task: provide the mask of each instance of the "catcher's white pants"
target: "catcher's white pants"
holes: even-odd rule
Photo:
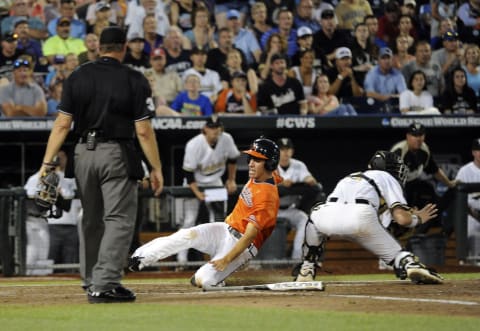
[[[337,237],[344,238],[357,243],[376,255],[386,263],[390,263],[401,251],[401,246],[386,230],[381,224],[378,218],[376,209],[371,206],[366,204],[357,204],[351,203],[347,204],[339,203],[328,203],[318,207],[311,213],[310,217],[314,224],[317,231],[331,237]]]
[[[171,235],[155,239],[140,247],[134,252],[133,256],[141,257],[141,263],[147,266],[159,260],[175,254],[186,249],[193,248],[209,255],[212,261],[224,257],[231,250],[238,240],[228,231],[228,224],[219,222],[202,224],[188,229],[182,229]],[[200,267],[195,274],[196,283],[204,287],[216,285],[221,282],[232,273],[257,255],[257,250],[252,244],[251,248],[248,248],[229,264],[223,271],[219,271],[214,268],[212,264],[207,263]]]
[[[291,257],[293,259],[302,259],[302,246],[304,241],[305,235],[305,227],[308,220],[308,215],[300,209],[294,208],[288,208],[286,209],[280,209],[278,212],[277,218],[282,218],[286,219],[291,227],[295,228],[295,237],[293,243],[293,247]]]
[[[27,237],[26,256],[26,261],[27,265],[42,265],[44,266],[53,264],[53,260],[48,260],[50,238],[48,224],[46,219],[40,217],[28,216],[26,220],[26,233]],[[41,268],[42,269],[27,269],[27,275],[44,275],[51,274],[54,270]]]

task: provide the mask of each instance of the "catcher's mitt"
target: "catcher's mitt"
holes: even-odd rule
[[[45,217],[59,217],[57,214],[58,208],[53,212],[53,207],[57,201],[58,193],[59,176],[55,173],[54,169],[49,168],[40,176],[37,188],[38,188],[34,200],[40,212],[45,213],[49,212]]]

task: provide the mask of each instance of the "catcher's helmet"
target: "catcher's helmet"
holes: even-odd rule
[[[265,169],[269,171],[273,171],[277,168],[279,161],[279,149],[276,143],[269,139],[263,138],[259,138],[254,141],[249,150],[244,151],[244,153],[256,158],[263,159],[265,160]]]
[[[392,152],[386,151],[377,151],[370,160],[368,164],[368,168],[372,170],[380,170],[388,172],[400,182],[402,186],[404,185],[407,177],[408,170],[403,161],[398,155]]]

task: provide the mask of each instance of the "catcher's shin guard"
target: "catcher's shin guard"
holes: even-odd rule
[[[313,222],[309,219],[306,226],[305,232],[305,241],[303,245],[303,262],[295,266],[292,272],[295,281],[311,281],[315,279],[317,267],[321,267],[321,260],[322,262],[325,249],[325,243],[327,238],[322,234],[317,232],[314,227]]]
[[[443,283],[443,277],[437,273],[433,268],[427,268],[424,264],[420,263],[418,257],[409,252],[402,252],[398,254],[394,261],[394,269],[395,273],[398,278],[403,279],[409,278],[413,283],[420,284],[438,284]]]

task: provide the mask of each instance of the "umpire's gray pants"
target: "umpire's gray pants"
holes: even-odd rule
[[[137,194],[136,181],[128,178],[125,165],[122,159],[121,146],[115,142],[97,143],[96,151],[86,150],[86,144],[77,144],[75,148],[75,174],[82,205],[84,210],[79,239],[80,247],[80,272],[84,285],[93,285],[92,291],[107,291],[120,285],[124,265],[126,261],[134,230],[137,205]]]

